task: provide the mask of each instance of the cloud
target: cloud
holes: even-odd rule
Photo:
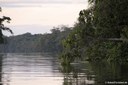
[[[0,1],[0,6],[5,7],[29,7],[34,6],[32,7],[36,6],[37,7],[41,5],[42,4],[86,4],[87,2],[87,0],[4,0]]]
[[[41,7],[41,4],[28,4],[24,3],[26,4],[20,3],[14,3],[10,4],[6,3],[4,4],[0,4],[1,7],[10,7],[8,8],[13,7],[11,8],[20,7]]]
[[[8,16],[12,18],[11,25],[17,25],[30,24],[34,24],[49,25],[56,26],[62,24],[70,25],[71,26],[76,21],[80,10],[84,9],[85,7],[86,9],[86,5],[70,4],[72,5],[62,4],[56,4],[58,5],[52,4],[46,4],[48,5],[44,4],[46,5],[42,5],[42,7],[33,7],[11,8],[3,8],[3,13],[2,11],[3,15],[4,15]]]
[[[3,9],[2,13],[0,14],[11,17],[12,20],[10,24],[8,25],[5,24],[5,26],[9,27],[14,31],[15,35],[24,33],[29,32],[34,33],[32,34],[38,33],[42,33],[49,32],[50,28],[51,30],[53,26],[56,26],[64,24],[64,25],[73,26],[74,22],[76,21],[80,10],[87,8],[87,5],[86,0],[0,0],[0,5]],[[81,2],[85,1],[85,4]],[[73,3],[77,3],[78,4],[73,4]],[[8,33],[7,31],[6,33]],[[8,35],[10,35],[9,33]],[[37,3],[34,3],[35,2]],[[42,3],[39,3],[40,2]]]
[[[5,0],[1,1],[1,3],[83,3],[87,1],[88,0]]]

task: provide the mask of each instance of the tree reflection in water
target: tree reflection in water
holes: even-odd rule
[[[114,85],[117,83],[118,83],[118,85],[126,85],[127,83],[126,82],[128,81],[128,64],[127,63],[121,64],[120,64],[116,62],[106,63],[108,62],[96,62],[94,63],[95,62],[91,63],[92,70],[93,70],[96,76],[95,81],[95,85],[106,85],[106,84],[110,85],[112,84],[107,82],[111,82],[115,84]],[[122,84],[119,83],[122,82]],[[114,83],[115,81],[116,83]],[[125,83],[123,83],[124,81]]]
[[[89,66],[85,67],[87,66],[84,67],[84,64],[80,63],[75,63],[71,64],[70,63],[66,64],[61,64],[61,72],[63,72],[64,76],[64,80],[63,85],[90,85],[94,83],[94,76],[91,70],[89,71],[90,70],[86,68]]]
[[[82,63],[69,64],[71,63],[67,64],[61,64],[61,72],[63,72],[64,76],[64,80],[63,85],[113,85],[107,82],[116,82],[118,83],[123,82],[125,83],[119,84],[117,85],[124,85],[128,84],[127,82],[128,80],[128,65],[127,63],[123,64],[120,64],[116,62],[111,63],[105,62],[99,61],[101,62],[93,62],[81,64]],[[117,83],[113,84],[116,85],[116,84]]]

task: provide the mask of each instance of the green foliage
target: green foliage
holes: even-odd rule
[[[51,29],[55,31],[52,31],[52,33],[42,34],[38,34],[32,35],[31,33],[27,33],[20,35],[7,37],[5,38],[7,41],[7,43],[3,45],[0,45],[0,52],[4,52],[17,53],[25,53],[30,52],[28,53],[37,52],[48,52],[57,53],[61,52],[63,48],[62,47],[61,41],[66,38],[66,37],[69,33],[71,30],[70,28],[65,26],[64,28],[64,26],[62,27],[55,29],[57,28]]]
[[[71,32],[67,38],[62,41],[64,48],[63,46],[64,50],[61,56],[61,60],[62,58],[61,62],[69,63],[73,62],[76,58],[80,58],[81,57],[80,52],[81,54],[81,47],[80,49],[81,40],[83,40],[79,38],[81,37],[77,34],[79,30],[75,29],[77,30]]]
[[[120,38],[121,36],[122,31],[124,28],[125,27],[128,25],[127,22],[128,24],[128,14],[127,16],[128,8],[127,6],[128,2],[127,0],[103,0],[105,1],[99,0],[94,0],[98,2],[99,3],[94,3],[96,4],[92,6],[94,7],[93,9],[94,13],[93,11],[94,17],[94,24],[96,28],[97,31],[96,34],[98,37],[110,38],[108,37],[113,38],[113,37],[116,38]]]
[[[44,34],[40,41],[42,49],[41,47],[41,49],[45,52],[58,52],[56,53],[62,52],[63,49],[62,44],[62,40],[65,39],[70,32],[71,30],[71,28],[64,26],[60,26],[62,27],[56,27],[55,29],[55,27],[50,31],[53,33],[49,34]]]
[[[113,61],[117,61],[121,63],[128,60],[128,41],[127,43],[128,37],[128,0],[89,0],[90,7],[89,8],[85,10],[81,10],[79,14],[78,23],[75,24],[72,31],[69,35],[64,41],[63,39],[63,45],[65,49],[63,52],[64,55],[69,52],[72,58],[73,59],[77,57],[72,54],[76,54],[79,53],[82,58],[82,59],[86,59],[91,61],[100,60],[106,60],[110,62]],[[74,49],[78,51],[77,52],[73,52]],[[77,34],[77,39],[76,37]]]

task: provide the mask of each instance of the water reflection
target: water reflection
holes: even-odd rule
[[[6,54],[5,56],[4,54],[3,61],[3,69],[2,69],[4,73],[2,76],[3,76],[3,80],[1,81],[5,84],[4,85],[34,85],[62,85],[63,77],[62,73],[60,73],[58,67],[59,69],[59,63],[58,65],[57,57],[53,57],[50,55],[30,54],[32,55],[26,54],[28,55],[24,54]]]
[[[0,54],[0,85],[2,85],[2,62],[3,56],[4,55]]]
[[[89,85],[94,84],[94,79],[95,75],[94,77],[92,70],[89,70],[89,64],[87,63],[75,63],[69,64],[70,63],[66,64],[61,64],[62,68],[61,66],[61,72],[63,72],[64,76],[64,80],[63,85]]]
[[[128,83],[128,65],[127,63],[123,64],[120,64],[116,62],[111,63],[105,62],[99,61],[101,62],[95,62],[85,63],[81,64],[83,63],[66,64],[62,64],[61,71],[63,72],[64,76],[64,81],[63,85],[127,85]],[[82,67],[83,66],[85,67]]]
[[[54,56],[47,54],[41,55],[43,54],[5,54],[4,55],[0,55],[0,72],[1,70],[0,80],[3,84],[4,85],[111,85],[111,84],[107,82],[113,82],[115,81],[120,82],[118,81],[127,82],[128,80],[128,65],[127,63],[123,64],[120,64],[115,62],[111,63],[103,62],[89,62],[81,61],[76,63],[60,64],[60,62],[58,62],[58,58]],[[125,84],[117,84],[120,85],[127,85]]]
[[[95,73],[96,76],[95,81],[96,81],[95,85],[104,85],[109,84],[109,85],[113,84],[116,85],[116,84],[120,85],[124,85],[128,84],[128,63],[122,64],[120,64],[116,62],[106,63],[108,62],[96,62],[94,63],[95,62],[91,63],[92,69]]]

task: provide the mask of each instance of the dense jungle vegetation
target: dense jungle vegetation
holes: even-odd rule
[[[87,9],[81,10],[79,14],[78,21],[74,26],[72,31],[68,36],[67,38],[63,40],[63,44],[64,50],[60,58],[60,60],[64,63],[69,63],[79,59],[91,61],[97,61],[101,60],[110,61],[108,62],[114,61],[122,63],[126,61],[128,61],[128,0],[88,0],[89,6],[89,8]]]
[[[78,19],[78,22],[74,24],[73,30],[67,28],[66,30],[61,30],[57,28],[56,29],[52,29],[52,33],[51,34],[47,34],[39,35],[41,34],[34,35],[30,35],[32,34],[28,33],[21,35],[9,37],[6,38],[6,41],[10,44],[2,45],[0,51],[3,52],[61,52],[63,49],[63,52],[60,58],[62,61],[70,63],[77,59],[87,60],[92,61],[101,60],[114,61],[121,62],[121,63],[128,60],[128,5],[128,1],[126,0],[88,0],[89,5],[88,9],[84,9],[80,11]],[[3,21],[7,20],[8,23],[11,19],[8,17],[3,16],[3,18],[0,18],[0,41],[3,42],[3,35],[1,30],[9,30],[12,34],[12,31],[8,28],[3,25]],[[63,46],[61,45],[61,41],[62,39]]]
[[[6,37],[4,39],[4,44],[1,44],[0,47],[0,52],[3,53],[8,53],[6,52],[13,53],[25,53],[40,52],[45,52],[58,53],[62,52],[62,42],[61,40],[65,39],[71,30],[71,28],[64,26],[60,26],[62,27],[56,27],[52,29],[51,28],[51,33],[40,34],[36,34],[32,35],[31,33],[26,33],[21,35]]]
[[[89,6],[87,9],[84,9],[79,12],[79,15],[77,23],[75,23],[73,27],[68,27],[64,26],[60,27],[57,27],[51,30],[51,33],[42,34],[38,34],[32,35],[31,33],[27,33],[20,35],[7,37],[3,36],[2,30],[7,30],[13,33],[10,29],[4,26],[3,22],[5,21],[9,22],[11,19],[8,17],[3,16],[0,20],[0,43],[2,43],[0,46],[0,53],[5,52],[17,53],[40,52],[44,52],[61,53],[60,57],[59,57],[61,65],[60,70],[64,75],[64,80],[63,85],[70,85],[75,84],[73,80],[75,80],[77,85],[85,85],[83,84],[87,82],[81,82],[82,78],[89,80],[93,80],[94,78],[95,84],[96,85],[106,85],[108,80],[109,81],[116,82],[128,81],[128,72],[127,74],[128,68],[128,62],[128,49],[128,0],[88,0]],[[79,73],[84,73],[84,76],[80,76],[82,75]],[[2,71],[2,69],[0,66],[0,71]],[[1,67],[3,63],[0,63]],[[1,58],[0,60],[2,60],[2,56]],[[87,62],[85,61],[89,61],[89,63]],[[76,62],[78,63],[73,63]],[[0,77],[1,79],[1,74]],[[80,82],[79,84],[77,83]]]

